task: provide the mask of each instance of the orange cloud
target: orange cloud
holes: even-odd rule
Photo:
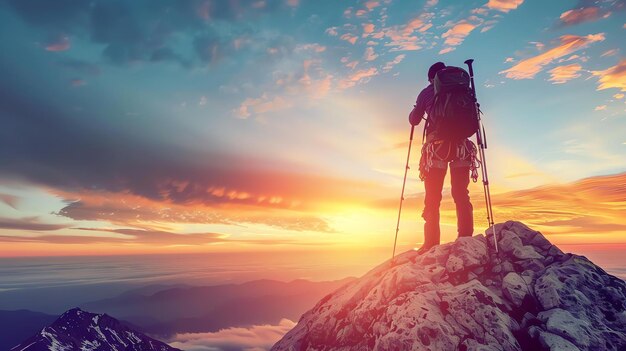
[[[579,64],[571,64],[569,65],[559,66],[549,71],[551,77],[549,80],[553,82],[553,84],[562,84],[570,80],[580,77],[580,72],[582,68]]]
[[[493,9],[507,13],[510,11],[515,9],[521,5],[524,1],[525,0],[489,0],[487,4],[486,5],[488,8]]]
[[[369,46],[370,47],[367,47],[364,55],[364,59],[367,61],[371,61],[375,60],[378,56],[375,52],[373,47]]]
[[[555,60],[586,47],[592,43],[605,40],[604,32],[585,36],[567,35],[561,36],[559,45],[538,55],[521,61],[514,66],[506,70],[499,72],[505,74],[506,78],[517,79],[531,79],[547,65]]]
[[[143,228],[149,228],[153,230],[168,230],[186,224],[208,224],[227,225],[258,224],[285,230],[298,231],[332,232],[333,230],[325,220],[313,214],[310,209],[299,207],[293,207],[293,202],[285,198],[278,196],[260,197],[246,201],[226,198],[224,205],[215,205],[192,203],[177,204],[167,200],[152,200],[137,196],[123,193],[89,192],[80,193],[58,193],[64,198],[70,199],[77,198],[58,211],[58,215],[77,221],[100,221],[119,226],[127,226]],[[39,223],[17,223],[13,221],[10,228],[15,229],[40,231],[45,230],[54,231],[68,228],[68,225],[54,225]]]
[[[456,46],[461,44],[466,36],[468,36],[476,27],[476,25],[470,23],[464,20],[456,24],[450,29],[441,36],[445,39],[444,44],[451,46]]]
[[[357,71],[353,73],[339,82],[338,86],[340,89],[344,89],[352,87],[360,83],[366,82],[374,76],[378,75],[379,71],[374,67],[370,67],[372,68]]]
[[[348,33],[341,35],[340,39],[347,41],[352,44],[354,45],[358,39],[358,37],[352,34]]]
[[[366,24],[362,24],[363,30],[363,37],[365,37],[373,32],[375,28],[375,25],[371,23],[364,23]]]
[[[519,190],[491,195],[496,223],[512,220],[522,221],[530,226],[551,234],[571,234],[571,236],[559,236],[559,242],[626,242],[625,237],[614,234],[626,231],[626,218],[623,214],[623,210],[626,206],[626,173],[614,175],[593,177],[566,184],[547,185],[525,190]],[[479,184],[471,184],[470,190],[474,207],[475,228],[486,227],[485,210],[482,188]],[[456,215],[455,206],[447,189],[444,194],[441,206],[441,219],[442,225],[456,226]],[[422,208],[424,193],[405,196],[405,205],[407,209]],[[373,206],[390,211],[397,211],[398,202],[397,198],[389,198],[372,203]]]
[[[626,91],[626,59],[622,59],[618,64],[605,70],[601,71],[594,71],[593,74],[600,77],[599,80],[600,85],[597,90],[603,90],[607,89],[614,88],[620,89],[620,91]]]
[[[137,244],[162,246],[175,245],[202,245],[222,242],[226,242],[226,235],[214,233],[201,233],[179,234],[170,232],[154,230],[132,229],[110,229],[88,228],[74,228],[83,231],[92,231],[97,232],[119,234],[115,236],[105,235],[101,236],[89,235],[48,235],[26,236],[0,236],[0,241],[5,242],[40,243],[63,244],[93,244],[98,243],[121,244]]]
[[[271,97],[264,93],[260,98],[248,98],[242,102],[238,109],[234,111],[237,118],[246,119],[253,114],[262,114],[273,111],[276,111],[288,108],[292,106],[291,102],[280,96]]]
[[[370,0],[366,2],[365,2],[364,6],[370,11],[379,6],[380,6],[380,2],[378,1]]]
[[[555,233],[586,234],[591,237],[597,233],[622,232],[626,230],[626,219],[623,215],[623,209],[626,204],[626,173],[616,175],[592,177],[571,183],[560,185],[547,185],[532,189],[501,194],[494,197],[494,202],[501,221],[505,218],[520,220],[532,226],[543,227],[548,232]]]
[[[383,68],[383,72],[388,72],[393,69],[393,67],[401,62],[406,56],[407,55],[402,54],[395,57],[394,60],[387,62]]]
[[[421,37],[432,25],[430,22],[433,15],[432,13],[423,13],[420,15],[412,19],[404,25],[397,25],[383,28],[370,34],[370,38],[377,39],[388,38],[389,42],[384,44],[393,48],[389,51],[413,51],[421,49],[424,40],[419,38],[417,31]]]

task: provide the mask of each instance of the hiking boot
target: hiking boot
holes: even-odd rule
[[[423,254],[427,252],[433,247],[437,245],[438,244],[424,244],[417,250],[417,254],[419,255]]]

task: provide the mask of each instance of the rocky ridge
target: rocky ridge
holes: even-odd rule
[[[297,325],[273,347],[272,351],[319,350],[453,350],[466,351],[569,350],[626,350],[626,282],[607,273],[583,256],[563,252],[539,233],[518,222],[509,221],[495,226],[498,237],[499,255],[494,252],[492,233],[459,239],[454,242],[437,246],[422,255],[410,250],[377,267],[358,280],[347,284],[324,298],[312,309],[303,315]]]

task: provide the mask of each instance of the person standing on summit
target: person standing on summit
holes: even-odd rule
[[[469,82],[469,75],[462,68],[448,67],[442,62],[437,62],[431,66],[428,72],[429,85],[421,91],[409,116],[409,121],[412,126],[418,126],[423,119],[426,121],[424,129],[425,140],[420,161],[420,177],[425,183],[425,196],[422,216],[424,220],[424,243],[419,250],[420,254],[440,243],[440,215],[439,211],[444,181],[449,165],[451,180],[451,191],[456,207],[458,237],[473,236],[473,208],[470,200],[468,187],[471,175],[476,182],[477,176],[476,146],[468,139],[478,128],[478,124],[477,115],[475,100],[472,95],[468,97],[464,82]],[[428,118],[423,118],[426,112]]]

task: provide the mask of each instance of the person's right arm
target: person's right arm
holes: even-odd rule
[[[423,93],[420,93],[417,99],[413,109],[410,113],[409,116],[409,121],[411,125],[416,126],[422,121],[425,111],[426,108],[425,103],[423,97]]]

